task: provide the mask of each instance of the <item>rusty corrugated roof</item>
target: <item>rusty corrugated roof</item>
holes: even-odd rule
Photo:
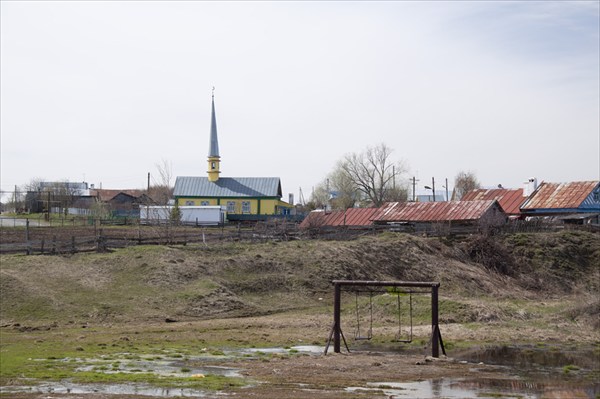
[[[328,226],[368,226],[372,224],[371,220],[373,215],[380,209],[376,208],[349,208],[344,211],[333,211],[329,212],[321,211],[312,211],[304,220],[299,227],[301,228]]]
[[[482,200],[480,201],[457,201],[435,202],[396,202],[386,203],[380,208],[378,213],[373,217],[373,221],[378,222],[430,222],[453,221],[472,221],[480,219],[495,204],[500,208],[496,200]]]
[[[522,210],[545,209],[572,209],[579,208],[587,197],[592,193],[599,183],[598,181],[584,181],[580,182],[558,183],[552,183],[542,182],[540,185],[521,207]]]
[[[475,189],[468,192],[460,199],[463,201],[486,200],[497,200],[504,211],[510,215],[516,215],[520,214],[520,206],[526,199],[523,195],[523,188],[518,189]]]

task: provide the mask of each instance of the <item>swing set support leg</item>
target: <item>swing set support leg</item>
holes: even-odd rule
[[[431,296],[432,318],[432,332],[431,343],[432,357],[439,358],[439,350],[441,346],[441,348],[444,355],[446,354],[439,326],[439,317],[438,294],[438,286],[432,286]]]
[[[341,286],[338,284],[334,284],[334,320],[333,331],[334,353],[341,353],[341,344],[340,340],[341,332]]]

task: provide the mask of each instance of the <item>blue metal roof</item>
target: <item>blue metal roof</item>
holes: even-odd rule
[[[208,197],[212,198],[219,197],[272,197],[281,198],[282,194],[280,179],[276,177],[240,178],[223,177],[214,182],[209,181],[207,177],[195,177],[181,176],[176,179],[174,190],[174,197]]]

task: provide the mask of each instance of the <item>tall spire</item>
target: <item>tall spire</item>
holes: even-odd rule
[[[209,152],[208,157],[219,157],[218,139],[217,134],[217,130],[215,110],[214,99],[214,92],[215,88],[213,86],[212,93],[212,109],[211,120],[210,135]]]
[[[210,139],[209,143],[208,166],[208,180],[212,182],[216,182],[219,178],[220,170],[220,158],[219,153],[217,131],[215,111],[214,98],[214,86],[212,92],[212,109],[211,118]]]

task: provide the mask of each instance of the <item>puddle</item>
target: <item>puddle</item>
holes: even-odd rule
[[[90,359],[84,358],[69,358],[55,359],[54,361],[62,363],[74,363],[80,365],[75,368],[75,372],[92,372],[109,374],[116,373],[151,373],[158,376],[192,378],[196,375],[214,375],[233,378],[243,378],[239,369],[205,364],[224,358],[224,356],[217,356],[207,353],[197,356],[189,356],[176,353],[166,353],[147,355],[139,355],[128,353],[113,354]],[[79,384],[60,381],[62,382],[46,382],[33,386],[16,386],[0,387],[0,393],[34,392],[39,393],[69,394],[85,394],[98,393],[102,394],[141,395],[159,397],[207,397],[222,396],[226,394],[219,392],[207,392],[190,388],[171,388],[157,387],[146,384]],[[37,359],[41,361],[48,361],[48,359]]]
[[[159,388],[147,385],[113,384],[74,384],[59,382],[54,383],[45,383],[32,387],[0,387],[0,393],[17,393],[30,392],[50,394],[91,394],[95,393],[104,394],[139,395],[157,397],[192,397],[196,398],[201,397],[226,396],[222,393],[208,393],[200,390],[177,388]]]
[[[493,365],[510,368],[511,373],[532,381],[541,381],[551,379],[563,381],[577,379],[582,380],[597,381],[600,373],[600,355],[593,347],[579,348],[569,348],[543,345],[545,346],[504,346],[477,348],[457,352],[452,355],[455,359],[471,363]]]
[[[107,358],[89,359],[74,359],[80,363],[86,363],[75,371],[91,371],[108,374],[115,373],[152,373],[159,376],[182,377],[190,377],[197,374],[210,375],[215,375],[227,377],[242,377],[238,369],[226,367],[218,366],[205,365],[207,359],[203,356],[188,356],[184,359],[163,358],[155,356],[140,356],[133,359],[125,357],[116,357],[113,355]]]
[[[390,398],[441,399],[511,398],[528,399],[552,398],[557,399],[590,398],[600,399],[600,385],[597,381],[600,374],[600,357],[594,347],[576,348],[541,346],[504,346],[475,348],[448,353],[456,360],[477,365],[481,363],[507,369],[512,378],[506,379],[441,379],[411,382],[373,382],[361,387],[347,387],[345,391],[370,396],[384,396]],[[90,358],[72,358],[54,359],[55,362],[77,363],[77,371],[91,371],[101,373],[149,373],[169,377],[191,377],[196,374],[213,375],[235,378],[243,378],[240,369],[219,366],[218,362],[229,359],[277,354],[288,355],[302,354],[321,355],[325,347],[316,345],[300,345],[291,347],[252,348],[209,352],[206,348],[193,355],[166,351],[155,354],[143,354],[122,353]],[[0,387],[0,393],[23,392],[66,394],[83,394],[98,393],[102,394],[143,395],[157,397],[203,397],[228,396],[221,392],[208,392],[187,388],[161,388],[143,384],[74,384],[67,382],[45,382],[37,386]],[[401,348],[393,352],[403,352]]]
[[[488,364],[500,365],[523,368],[541,367],[552,368],[563,367],[569,365],[576,365],[581,368],[592,369],[600,369],[600,357],[597,353],[595,354],[593,348],[575,349],[568,349],[552,346],[497,346],[495,347],[474,348],[466,351],[460,351],[452,355],[454,358],[477,363],[482,362]]]
[[[311,354],[322,354],[324,350],[324,346],[312,345],[299,345],[297,346],[293,346],[289,348],[278,347],[266,348],[249,348],[236,351],[236,353],[249,354],[296,354],[300,353]]]
[[[600,386],[583,388],[565,384],[541,383],[532,383],[519,380],[506,380],[484,379],[477,380],[437,379],[424,381],[407,383],[385,382],[370,383],[365,387],[350,387],[345,390],[351,392],[381,392],[390,399],[400,398],[423,399],[442,399],[510,398],[527,399],[553,398],[558,399],[588,398],[595,399],[600,393]]]
[[[600,399],[600,383],[597,378],[600,373],[600,357],[593,347],[579,348],[568,348],[546,345],[539,346],[503,346],[476,348],[450,353],[450,356],[459,361],[476,364],[492,365],[508,369],[515,379],[439,379],[405,383],[395,382],[372,382],[363,387],[350,387],[345,390],[352,392],[381,393],[390,398],[438,399],[445,398],[469,399],[482,398],[504,398],[537,399],[547,398],[562,399]]]

